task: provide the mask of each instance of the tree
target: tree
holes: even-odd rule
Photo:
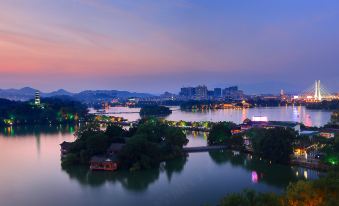
[[[323,195],[321,191],[315,191],[311,183],[304,181],[298,181],[297,183],[291,184],[288,186],[287,191],[285,197],[285,201],[286,205],[304,205],[315,206],[322,205],[323,201]]]
[[[296,138],[296,133],[290,129],[278,128],[271,129],[258,129],[250,131],[251,138],[253,146],[254,152],[259,155],[274,162],[279,162],[284,163],[288,162],[293,151],[292,145],[292,141]]]
[[[153,105],[151,106],[145,106],[141,108],[140,113],[141,116],[165,116],[171,114],[172,112],[169,108],[165,106]]]
[[[258,193],[252,190],[244,190],[242,193],[238,194],[231,194],[223,198],[220,203],[220,206],[274,206],[282,206],[282,202],[279,196],[272,193]]]
[[[227,140],[229,140],[230,139],[232,135],[231,130],[236,127],[236,124],[235,124],[231,122],[220,122],[213,125],[209,133],[208,138],[207,140],[209,145],[216,145],[225,144]]]
[[[336,133],[334,138],[334,142],[333,147],[335,152],[339,153],[339,133]]]
[[[120,126],[112,124],[109,124],[106,129],[105,133],[109,138],[111,143],[125,143],[125,138],[124,140],[125,133],[127,136],[127,132]]]
[[[182,149],[184,145],[188,143],[186,136],[181,129],[169,126],[163,123],[156,119],[150,118],[152,119],[142,120],[136,132],[133,136],[129,138],[126,145],[119,154],[119,157],[123,165],[124,166],[133,170],[148,168],[152,167],[159,163],[160,161],[170,159],[182,155]]]
[[[105,154],[107,150],[111,143],[109,137],[103,132],[98,132],[86,138],[86,149],[90,156],[101,154]]]
[[[74,134],[77,139],[86,138],[86,137],[101,131],[100,128],[100,124],[97,122],[89,122],[91,123],[86,123],[81,125],[79,129]]]
[[[188,143],[188,138],[187,140],[186,136],[182,130],[183,129],[172,127],[167,127],[165,131],[165,140],[164,138],[165,144],[166,144],[172,147],[181,148]]]
[[[79,121],[79,117],[84,118],[87,114],[87,107],[79,102],[68,100],[63,100],[56,98],[46,98],[42,100],[42,106],[35,106],[31,101],[23,102],[19,102],[7,100],[0,100],[0,124],[11,125],[34,124],[49,124],[72,123]]]
[[[71,145],[70,152],[71,156],[64,158],[65,162],[77,164],[77,163],[86,164],[93,155],[100,155],[105,154],[110,144],[122,141],[126,143],[118,154],[118,157],[122,166],[134,170],[149,168],[159,164],[160,161],[171,159],[179,156],[183,154],[183,147],[188,141],[185,134],[181,129],[169,126],[158,120],[153,118],[141,120],[137,127],[127,131],[118,126],[112,125],[108,125],[105,131],[101,131],[99,123],[95,122],[83,124],[75,134],[77,138]],[[125,139],[124,137],[125,133],[129,137]]]
[[[300,181],[292,183],[287,187],[285,192],[281,195],[277,195],[272,193],[258,193],[254,191],[249,190],[245,190],[240,193],[230,194],[222,199],[220,202],[220,206],[288,206],[337,206],[339,201],[339,173],[338,168],[334,168],[333,170],[329,172],[325,177],[321,177],[317,180],[309,181]]]
[[[339,109],[338,111],[334,111],[331,116],[331,123],[335,125],[338,125],[339,123]]]
[[[290,184],[287,188],[286,193],[284,198],[286,205],[303,205],[316,206],[321,205],[332,206],[338,205],[339,199],[339,174],[337,170],[332,170],[326,176],[314,181],[299,181],[295,183]]]
[[[87,164],[92,156],[105,154],[112,141],[122,137],[118,136],[121,133],[115,133],[117,136],[112,138],[106,134],[112,134],[113,131],[111,129],[108,131],[102,131],[98,122],[90,122],[92,123],[82,124],[81,127],[74,133],[77,138],[71,145],[69,153],[62,159],[63,165],[76,164]]]
[[[161,155],[159,148],[156,143],[151,142],[146,139],[148,138],[140,134],[135,136],[128,140],[126,145],[119,153],[119,159],[120,159],[123,166],[131,169],[132,170],[138,170],[143,169],[150,168],[156,165],[159,161],[159,159]]]
[[[236,135],[232,135],[231,138],[228,139],[227,144],[228,144],[233,148],[238,149],[240,150],[244,148],[244,142],[243,138],[241,134],[234,134]]]

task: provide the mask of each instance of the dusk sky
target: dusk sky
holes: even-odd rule
[[[87,89],[113,89],[155,93],[160,93],[165,91],[178,92],[181,86],[194,86],[202,83],[210,87],[222,87],[236,85],[250,93],[279,92],[280,88],[289,91],[301,91],[307,89],[316,79],[320,79],[330,91],[339,91],[339,0],[285,0],[281,1],[263,0],[252,1],[234,0],[123,0],[0,0],[0,88],[18,88],[29,86],[45,91],[50,91],[62,88],[75,92]]]

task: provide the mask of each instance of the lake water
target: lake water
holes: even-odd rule
[[[83,167],[62,168],[60,164],[60,149],[59,144],[64,141],[74,141],[73,131],[77,128],[70,126],[60,126],[58,127],[29,127],[7,128],[2,129],[0,133],[0,160],[1,164],[0,181],[0,206],[25,206],[29,205],[40,206],[69,206],[80,205],[84,206],[95,205],[145,205],[149,206],[168,205],[184,206],[191,205],[216,205],[223,196],[231,192],[239,192],[246,188],[262,191],[282,192],[288,183],[301,179],[313,179],[318,177],[318,172],[302,168],[271,164],[265,161],[257,159],[247,154],[235,154],[231,151],[193,153],[186,157],[162,163],[159,168],[138,172],[130,173],[125,171],[111,172],[92,172]],[[206,145],[206,133],[188,133],[189,141],[189,146]]]
[[[182,111],[177,107],[170,107],[174,111],[165,119],[177,121],[181,120],[188,121],[212,121],[216,122],[221,121],[230,121],[240,124],[245,118],[250,118],[250,119],[254,116],[267,116],[269,121],[291,121],[304,123],[307,126],[322,126],[330,121],[331,112],[327,111],[319,110],[309,110],[302,106],[285,106],[281,107],[262,107],[258,108],[238,109],[207,110],[201,111]],[[112,116],[123,117],[130,121],[134,121],[140,118],[139,112],[140,108],[113,107],[106,111],[110,112]],[[90,112],[94,112],[93,108]]]

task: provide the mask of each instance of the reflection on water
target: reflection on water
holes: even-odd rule
[[[27,137],[34,136],[38,136],[46,134],[55,134],[59,133],[64,134],[73,134],[78,127],[78,125],[71,125],[65,124],[67,125],[60,125],[56,126],[44,125],[30,126],[26,125],[22,126],[18,126],[4,127],[2,131],[0,134],[4,135],[6,137],[15,136],[20,137],[18,136],[22,137],[29,136]]]
[[[113,184],[120,183],[124,189],[135,192],[143,192],[147,190],[150,184],[154,183],[159,177],[160,173],[165,173],[168,181],[170,183],[174,173],[180,173],[184,168],[187,158],[183,157],[174,160],[168,161],[161,163],[159,167],[147,170],[139,171],[131,173],[127,171],[109,172],[101,171],[103,172],[93,172],[88,169],[88,167],[79,166],[69,167],[62,168],[62,170],[68,174],[71,179],[78,181],[81,185],[95,187],[101,186],[107,183]]]
[[[256,171],[252,171],[251,176],[253,177],[251,178],[253,183],[258,183],[258,175]]]
[[[252,189],[263,192],[265,191],[280,192],[292,181],[299,179],[308,179],[317,178],[318,172],[297,167],[271,164],[247,154],[243,154],[226,150],[222,151],[191,153],[187,157],[161,163],[159,167],[148,170],[131,173],[126,171],[110,172],[90,172],[87,167],[75,167],[61,168],[59,144],[64,141],[74,141],[73,132],[75,128],[66,125],[55,127],[20,127],[1,130],[0,137],[0,162],[4,163],[0,175],[0,205],[20,206],[25,205],[85,205],[144,205],[214,205],[226,194],[232,192],[239,192],[246,188]],[[206,144],[205,133],[188,133],[191,146]]]
[[[5,138],[30,138],[34,137],[35,140],[36,150],[37,155],[40,156],[41,146],[41,136],[50,136],[59,135],[63,136],[67,135],[74,134],[75,130],[80,126],[78,125],[70,125],[66,124],[68,125],[63,125],[53,126],[47,125],[27,126],[28,125],[22,126],[18,126],[4,127],[2,131],[1,129],[0,135],[1,135]]]
[[[190,147],[206,146],[207,144],[207,137],[208,133],[207,132],[197,131],[184,131],[184,132],[189,140],[188,144],[185,146]]]
[[[267,184],[281,188],[285,188],[289,182],[295,181],[299,179],[316,179],[321,173],[317,171],[309,169],[299,167],[291,166],[276,164],[271,164],[267,161],[259,159],[249,154],[236,154],[231,151],[225,150],[219,151],[213,151],[209,152],[210,157],[212,158],[215,163],[220,164],[230,163],[233,166],[239,166],[246,170],[251,171],[251,179],[253,183],[263,182]],[[303,172],[304,176],[297,175]]]
[[[71,179],[77,180],[81,185],[95,187],[103,186],[106,183],[115,184],[120,183],[125,190],[136,192],[144,192],[148,189],[150,185],[157,181],[162,173],[166,175],[167,181],[170,183],[174,173],[180,174],[182,172],[187,161],[187,157],[184,157],[169,161],[164,162],[158,167],[153,169],[135,172],[132,173],[127,171],[109,172],[92,172],[86,167],[71,167],[63,168],[63,171],[69,175]],[[262,183],[282,189],[287,187],[290,182],[294,182],[300,179],[314,179],[319,177],[320,173],[316,171],[297,167],[292,167],[284,165],[272,164],[266,161],[255,158],[248,154],[235,153],[231,151],[223,150],[225,151],[212,151],[208,153],[211,159],[218,165],[227,165],[231,166],[230,168],[238,167],[248,172],[252,183]],[[313,173],[311,177],[307,177],[309,173]],[[297,175],[302,172],[303,176]]]
[[[174,121],[178,121],[182,120],[187,121],[212,121],[216,122],[221,121],[231,121],[237,123],[242,123],[244,119],[249,118],[251,119],[254,116],[267,116],[269,120],[274,121],[292,121],[304,123],[307,126],[322,126],[327,123],[330,119],[331,112],[320,110],[309,110],[302,106],[282,106],[280,107],[265,107],[255,108],[233,109],[211,110],[204,110],[186,111],[182,111],[177,107],[172,107],[173,111],[166,119]],[[112,107],[107,111],[115,113],[111,115],[116,116],[122,117],[130,121],[134,121],[140,118],[138,113],[139,109],[137,108],[116,107]],[[135,112],[133,113],[123,113],[125,112]]]

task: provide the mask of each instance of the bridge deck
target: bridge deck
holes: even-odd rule
[[[229,147],[226,145],[218,145],[216,146],[209,146],[193,147],[184,147],[183,150],[188,153],[199,152],[204,152],[214,150],[219,150],[226,149]]]

